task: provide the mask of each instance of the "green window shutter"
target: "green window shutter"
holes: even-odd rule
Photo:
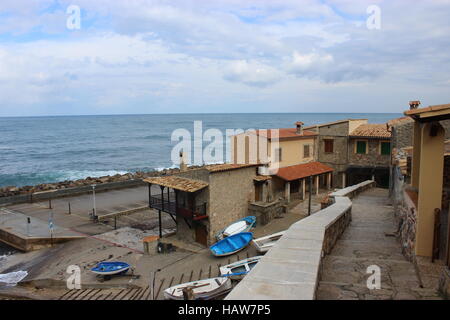
[[[384,155],[390,155],[391,150],[390,146],[390,142],[382,142],[381,145],[381,154]]]
[[[366,141],[357,141],[357,147],[356,152],[359,154],[366,154],[366,150],[367,146]]]

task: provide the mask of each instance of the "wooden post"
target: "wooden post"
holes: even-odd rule
[[[162,227],[161,214],[161,210],[158,210],[158,214],[159,228],[159,237],[161,240],[162,236]]]
[[[68,206],[69,211],[68,213],[70,216],[71,212],[71,205],[69,201]]]
[[[316,195],[320,194],[319,193],[319,175],[317,175],[315,181],[316,179]]]
[[[309,176],[309,192],[308,213],[308,217],[311,213],[311,205],[312,189],[312,176]]]
[[[160,186],[161,190],[161,206],[163,212],[164,210],[164,187],[162,186]]]
[[[52,203],[50,198],[49,201],[48,208],[51,209],[52,209]]]
[[[302,200],[305,200],[306,192],[306,180],[304,177],[302,180]]]

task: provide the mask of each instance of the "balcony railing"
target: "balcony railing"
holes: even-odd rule
[[[168,201],[166,198],[162,199],[160,195],[158,196],[150,196],[150,207],[165,212],[176,215],[177,214],[189,219],[195,220],[199,220],[207,218],[206,207],[206,203],[194,207],[194,209],[185,208],[180,206],[176,207],[176,201]]]

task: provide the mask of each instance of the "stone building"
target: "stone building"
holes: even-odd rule
[[[149,207],[170,214],[177,224],[177,237],[182,240],[195,242],[205,245],[210,245],[215,242],[216,233],[237,220],[249,215],[249,211],[256,216],[259,222],[266,223],[282,209],[280,202],[271,196],[269,186],[271,177],[257,175],[258,164],[220,164],[216,165],[209,165],[195,169],[189,169],[172,176],[154,177],[143,180],[149,184]],[[162,191],[152,195],[152,185],[159,185]]]
[[[368,124],[368,119],[347,119],[306,127],[304,129],[313,131],[317,133],[317,141],[316,158],[318,162],[325,164],[333,168],[332,185],[335,187],[343,187],[374,178],[377,183],[377,185],[387,187],[389,183],[390,143],[390,139],[391,135],[385,124]]]

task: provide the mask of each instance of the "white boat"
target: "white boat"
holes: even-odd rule
[[[232,286],[231,281],[228,277],[217,277],[215,278],[205,279],[181,284],[170,287],[164,290],[164,298],[171,300],[184,300],[183,293],[183,289],[188,288],[192,289],[192,292],[195,299],[204,300],[212,299],[226,293],[231,290]]]
[[[254,257],[248,258],[220,267],[220,272],[222,276],[226,276],[234,280],[239,280],[241,279],[258,263],[262,256],[256,256]]]
[[[216,234],[216,239],[219,241],[229,236],[235,235],[242,232],[248,232],[253,228],[255,227],[256,223],[256,217],[254,216],[247,216],[231,224],[227,227],[223,229]]]
[[[258,253],[266,253],[282,236],[285,232],[286,231],[282,231],[282,232],[275,233],[270,235],[259,238],[252,240],[252,244],[256,249]]]
[[[246,231],[247,226],[247,222],[245,221],[239,221],[227,227],[223,232],[223,233],[225,236],[229,236],[235,234]]]

